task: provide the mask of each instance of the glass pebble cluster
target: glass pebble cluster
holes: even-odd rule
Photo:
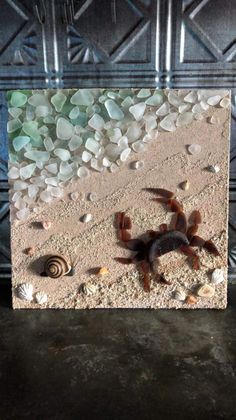
[[[16,211],[11,213],[19,220],[24,220],[30,215],[31,211],[37,212],[39,204],[49,203],[56,199],[62,198],[64,194],[64,187],[70,182],[89,177],[92,171],[100,172],[107,170],[114,173],[132,154],[145,151],[148,143],[156,138],[158,131],[166,131],[173,132],[179,127],[189,125],[194,119],[199,120],[203,119],[203,113],[213,106],[228,107],[230,102],[227,90],[197,90],[183,91],[148,89],[98,89],[18,91],[8,92],[8,99],[9,119],[7,127],[9,139],[9,181],[11,186],[10,195],[12,206]],[[136,161],[132,169],[137,169],[143,167],[144,161]]]

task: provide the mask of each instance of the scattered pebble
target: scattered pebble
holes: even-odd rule
[[[92,202],[96,202],[98,198],[96,193],[89,193],[88,198],[88,200]]]
[[[186,293],[182,290],[183,289],[177,288],[174,293],[174,299],[178,300],[179,301],[185,301],[186,297]]]
[[[134,161],[130,163],[131,170],[132,169],[136,169],[136,170],[140,169],[144,167],[144,162],[142,161]]]
[[[224,108],[228,108],[230,105],[230,99],[228,98],[223,98],[220,102],[220,106]]]
[[[95,293],[96,293],[96,292],[98,288],[96,285],[91,284],[87,283],[83,283],[83,285],[82,283],[79,289],[79,292],[84,294],[85,295],[89,296]]]
[[[47,302],[48,298],[47,300],[47,294],[43,292],[37,292],[35,296],[35,299],[38,304],[41,305]]]
[[[221,269],[215,269],[212,273],[211,278],[211,282],[214,284],[219,284],[224,281],[224,271]]]
[[[188,295],[186,299],[186,303],[189,304],[196,304],[197,302],[197,298],[193,295]]]
[[[92,220],[92,214],[88,213],[89,214],[84,214],[81,218],[80,220],[82,221],[80,222],[87,223]]]
[[[42,221],[41,223],[44,230],[49,230],[51,227],[52,226],[52,222],[50,221]]]
[[[219,120],[216,115],[212,115],[210,118],[210,123],[213,124],[218,124],[219,122]]]
[[[208,298],[210,298],[214,296],[215,290],[213,287],[207,284],[203,284],[202,287],[201,285],[197,292],[198,296]]]
[[[208,171],[213,173],[217,173],[221,170],[220,169],[219,165],[209,165],[208,167]]]
[[[30,248],[26,248],[24,252],[25,252],[25,254],[29,256],[33,256],[35,252],[36,248],[35,250],[35,247],[28,247]]]
[[[187,180],[183,182],[180,184],[181,189],[185,191],[189,190],[190,184],[191,183]]]
[[[108,274],[109,273],[109,269],[106,267],[101,267],[98,271],[98,273],[96,273],[100,276],[103,276]]]
[[[32,301],[33,299],[33,285],[30,283],[22,283],[17,289],[17,293],[18,297],[22,300]]]
[[[200,145],[198,144],[190,144],[192,145],[188,146],[188,150],[191,155],[198,154],[200,153],[202,149]]]

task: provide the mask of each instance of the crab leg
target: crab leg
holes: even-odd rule
[[[192,257],[193,261],[193,267],[195,270],[199,270],[200,266],[200,262],[199,257],[195,251],[189,246],[181,246],[180,249],[182,252],[183,253],[189,257]]]
[[[190,246],[195,246],[206,249],[207,251],[216,256],[220,256],[220,254],[217,248],[211,240],[209,240],[205,241],[204,239],[196,235],[192,237],[190,242]]]
[[[144,289],[146,292],[150,292],[150,267],[148,262],[146,261],[142,261],[139,265],[140,270],[143,277],[143,283]]]
[[[192,225],[188,228],[187,232],[187,236],[189,240],[197,233],[199,225],[201,222],[201,215],[199,211],[198,210],[194,210],[190,216],[189,220]]]
[[[165,189],[159,188],[143,188],[143,190],[156,194],[169,199],[170,198],[174,197],[174,193]]]
[[[125,242],[131,239],[131,234],[127,231],[131,229],[132,225],[132,223],[130,217],[125,215],[125,212],[118,212],[116,216],[116,221],[118,229],[118,238],[124,242]]]

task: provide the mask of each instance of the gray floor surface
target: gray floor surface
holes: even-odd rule
[[[190,311],[158,310],[141,310],[25,311],[13,311],[10,307],[10,287],[1,287],[0,299],[0,420],[14,419],[47,420],[140,419],[181,420],[190,419],[236,419],[236,286],[231,286],[229,290],[229,306],[225,311],[207,310]]]

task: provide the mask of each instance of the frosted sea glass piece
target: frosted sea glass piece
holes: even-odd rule
[[[98,153],[100,148],[100,146],[98,142],[92,138],[88,138],[85,144],[86,149],[90,151],[94,154]]]
[[[163,96],[161,94],[157,93],[155,94],[146,100],[145,103],[150,106],[155,106],[160,105],[163,101]]]
[[[92,117],[88,122],[88,125],[94,129],[97,130],[102,130],[104,126],[105,123],[103,118],[98,114],[95,113]]]
[[[146,98],[150,96],[151,94],[150,89],[146,89],[144,88],[140,90],[137,95],[138,98]]]
[[[18,136],[13,139],[13,144],[12,142],[15,151],[19,151],[24,148],[24,146],[30,142],[30,137],[26,136]]]
[[[54,144],[51,138],[52,137],[47,137],[44,139],[44,143],[45,149],[49,152],[51,152],[54,148]]]
[[[16,119],[22,114],[23,110],[19,108],[15,107],[12,107],[8,109],[9,113],[12,117]]]
[[[19,120],[15,119],[13,120],[8,121],[7,126],[7,132],[10,133],[11,133],[21,128],[22,124]]]
[[[26,179],[30,178],[33,174],[35,170],[36,166],[36,165],[37,164],[33,163],[31,164],[30,164],[21,168],[20,169],[20,176],[22,179]]]
[[[124,118],[124,114],[122,110],[120,108],[113,99],[109,99],[105,101],[105,106],[109,115],[111,119],[120,120],[121,120]]]
[[[27,96],[24,94],[20,92],[13,92],[11,96],[11,101],[10,101],[12,106],[15,107],[22,107],[27,101]]]
[[[69,140],[71,137],[73,133],[74,128],[72,124],[69,121],[62,117],[59,117],[57,121],[56,133],[58,138],[64,140]]]
[[[70,159],[71,155],[69,151],[65,149],[61,148],[58,148],[54,150],[54,154],[59,157],[62,161],[68,161]]]
[[[65,103],[67,98],[66,95],[59,91],[56,94],[51,97],[51,102],[55,108],[57,112],[60,112],[62,110],[63,106]]]
[[[129,108],[129,112],[133,115],[136,121],[140,121],[142,118],[146,108],[146,104],[142,102],[139,103],[134,105]]]
[[[79,116],[80,112],[79,106],[78,108],[77,106],[75,107],[70,111],[69,116],[70,119],[75,119]]]
[[[89,89],[85,89],[81,90],[78,90],[71,98],[70,102],[74,105],[80,105],[89,106],[93,104],[94,102],[94,98],[92,94]]]
[[[75,134],[73,134],[68,144],[69,148],[71,151],[75,151],[77,149],[82,145],[83,141],[83,139],[79,136]]]
[[[38,122],[34,121],[25,121],[27,122],[23,122],[23,131],[29,136],[33,139],[37,141],[40,137],[38,130]]]
[[[43,151],[32,150],[25,153],[24,156],[29,159],[35,161],[39,161],[45,162],[49,160],[50,156],[49,152]]]

